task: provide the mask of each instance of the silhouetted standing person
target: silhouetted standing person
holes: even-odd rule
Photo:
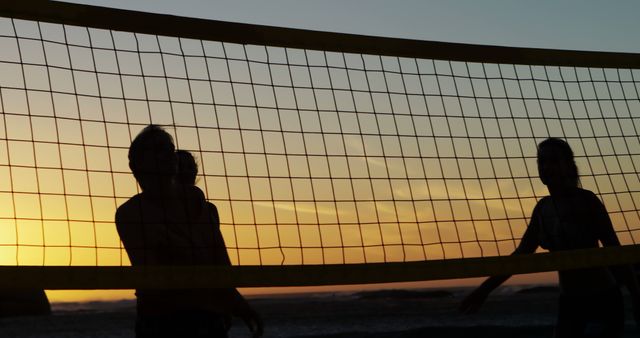
[[[176,177],[178,183],[188,186],[192,186],[195,185],[198,168],[197,164],[193,155],[189,151],[183,150],[176,150],[176,153],[178,165],[178,171]]]
[[[150,124],[133,141],[129,150],[129,165],[142,191],[119,207],[116,213],[116,227],[133,265],[231,265],[219,227],[219,218],[215,206],[205,200],[202,191],[193,185],[185,185],[176,182],[177,158],[171,136],[159,127]],[[141,289],[136,290],[137,306],[136,337],[223,337],[227,336],[226,315],[231,313],[244,319],[255,337],[262,336],[262,324],[258,315],[234,288],[218,289],[165,289],[161,290]]]
[[[195,186],[198,170],[198,166],[194,157],[191,152],[184,150],[178,149],[175,153],[177,161],[177,167],[176,182],[181,189],[188,191]],[[223,261],[219,261],[218,264],[225,265],[230,265],[224,242],[220,234],[219,227],[219,217],[216,206],[206,200],[205,202],[203,193],[200,197],[196,197],[197,199],[206,203],[206,207],[211,210],[212,219],[211,226],[215,227],[214,232],[214,237],[218,240],[218,244],[214,244],[214,248],[219,251],[214,254],[215,257],[220,257],[224,258]],[[231,326],[232,320],[230,316],[225,316],[225,324],[229,329]],[[201,191],[199,189],[195,189],[196,195],[200,195]]]
[[[597,248],[599,242],[604,246],[616,246],[620,244],[604,206],[594,193],[579,187],[579,176],[571,148],[564,140],[549,137],[538,145],[538,168],[540,180],[548,187],[550,195],[541,199],[534,208],[529,225],[519,245],[513,254],[522,254],[533,253],[539,246],[552,252],[566,250]],[[560,338],[596,337],[613,338],[622,336],[624,325],[623,300],[616,277],[625,283],[631,294],[637,322],[640,308],[640,294],[637,283],[630,268],[624,267],[594,268],[559,271],[560,294],[555,337]],[[496,288],[511,276],[492,276],[468,296],[461,305],[460,310],[469,313],[477,311],[492,290]]]

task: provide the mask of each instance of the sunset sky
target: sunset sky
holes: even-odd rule
[[[222,230],[234,264],[316,264],[419,260],[509,254],[526,226],[526,220],[537,198],[547,193],[535,176],[535,142],[550,135],[566,135],[577,154],[585,187],[601,193],[618,231],[630,228],[639,218],[635,209],[640,197],[626,192],[640,189],[636,171],[640,149],[632,117],[638,113],[638,72],[465,64],[426,60],[347,56],[228,44],[181,42],[175,39],[117,34],[47,25],[41,32],[33,23],[16,22],[17,42],[12,21],[0,21],[2,51],[0,55],[3,118],[0,133],[1,202],[8,207],[0,211],[0,265],[128,265],[112,221],[116,207],[138,191],[127,166],[126,151],[132,137],[147,123],[168,124],[179,148],[193,151],[201,166],[199,185],[220,210]],[[406,2],[391,7],[382,2],[269,2],[269,8],[262,2],[193,2],[192,6],[175,7],[173,1],[156,1],[152,10],[145,1],[108,1],[109,5],[130,9],[270,25],[418,39],[516,46],[638,52],[637,21],[632,2],[623,2],[615,9],[583,1],[579,11],[547,2],[484,3]],[[130,292],[93,293],[51,292],[52,300],[131,296]],[[530,282],[551,280],[548,274],[529,278]],[[620,235],[624,243],[633,242],[629,231]],[[77,44],[69,50],[56,41]],[[499,80],[495,77],[516,78],[520,81]],[[591,123],[581,117],[599,118]],[[159,51],[173,54],[160,58]],[[80,2],[101,5],[107,2]]]
[[[632,0],[622,0],[611,3],[594,0],[569,0],[560,2],[551,0],[532,1],[520,0],[509,1],[491,0],[481,2],[470,0],[449,1],[445,0],[409,0],[397,1],[392,4],[383,0],[340,0],[312,1],[280,0],[266,1],[250,0],[237,1],[203,0],[184,0],[178,5],[170,0],[145,1],[141,0],[76,0],[71,2],[209,19],[336,32],[426,40],[526,47],[627,52],[640,52],[640,38],[636,33],[640,27],[637,15],[640,10],[640,4]]]

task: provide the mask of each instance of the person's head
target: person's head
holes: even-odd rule
[[[177,170],[177,166],[175,152],[175,148],[172,136],[160,127],[155,125],[149,125],[140,132],[131,143],[128,154],[129,166],[132,171],[142,190],[157,190],[171,185],[175,176]]]
[[[573,187],[579,186],[579,176],[572,149],[566,141],[558,138],[549,138],[539,143],[537,156],[538,170],[540,178],[545,185],[552,189],[558,188]]]
[[[177,182],[186,185],[195,185],[198,168],[197,164],[193,155],[189,151],[183,150],[177,150],[176,154],[178,165],[178,171],[176,176]]]

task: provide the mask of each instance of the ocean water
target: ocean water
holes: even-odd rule
[[[435,337],[510,337],[549,336],[555,320],[557,290],[553,288],[522,289],[518,287],[503,287],[493,294],[478,314],[466,315],[458,313],[457,306],[469,289],[437,290],[391,290],[355,293],[324,293],[250,297],[249,301],[261,314],[265,323],[265,337],[297,338],[342,337]],[[21,317],[0,319],[0,337],[33,338],[39,337],[98,338],[134,337],[135,301],[128,300],[115,302],[52,303],[53,315],[42,317]],[[230,333],[231,338],[251,337],[241,321],[235,321]],[[632,337],[638,334],[628,314],[627,336]]]

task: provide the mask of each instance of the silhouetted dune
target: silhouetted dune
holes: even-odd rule
[[[377,291],[371,291],[359,292],[353,295],[358,299],[366,299],[370,300],[377,299],[431,299],[452,297],[453,293],[449,291],[443,290],[379,290]]]
[[[559,287],[555,286],[536,286],[534,287],[526,288],[518,291],[515,293],[520,294],[539,294],[544,293],[546,294],[551,293],[556,294],[560,293],[560,291]]]

